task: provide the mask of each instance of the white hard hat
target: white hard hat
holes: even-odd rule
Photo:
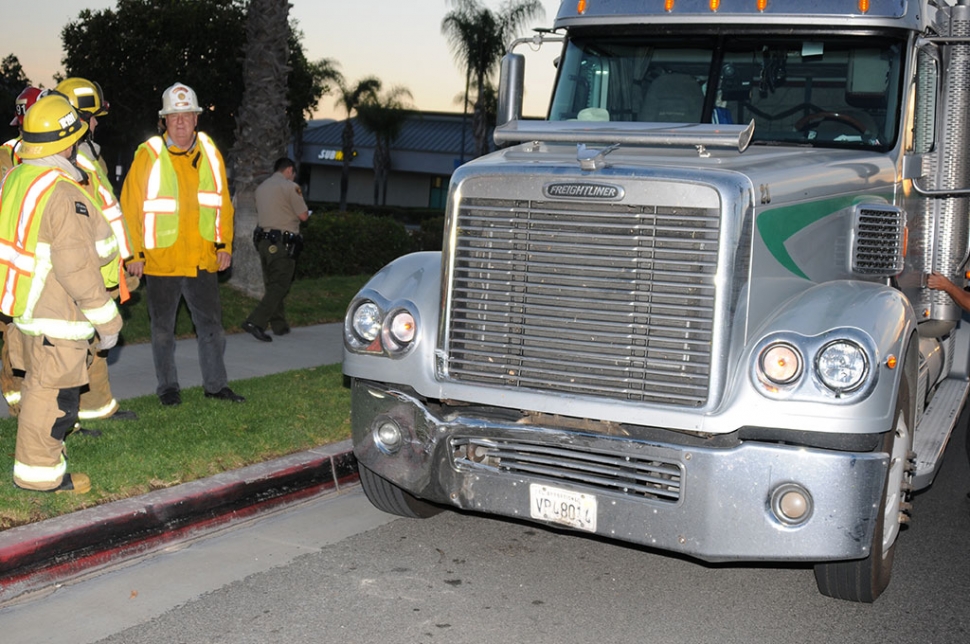
[[[184,84],[180,83],[176,83],[165,90],[162,95],[162,108],[159,112],[160,117],[175,113],[182,113],[186,112],[199,113],[203,111],[199,106],[196,94],[191,88]]]

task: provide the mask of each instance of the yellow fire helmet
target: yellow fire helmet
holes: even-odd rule
[[[51,156],[71,147],[74,143],[80,140],[88,130],[87,124],[82,120],[67,98],[59,94],[49,94],[38,99],[27,111],[24,118],[22,141],[18,152],[22,159],[36,159]]]
[[[62,81],[55,87],[56,91],[66,96],[72,105],[78,112],[82,119],[87,120],[90,116],[101,117],[108,114],[109,105],[104,99],[103,92],[99,84],[80,77],[71,77]]]

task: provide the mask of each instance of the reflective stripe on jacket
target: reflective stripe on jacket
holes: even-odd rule
[[[122,259],[133,257],[133,252],[127,225],[120,206],[107,178],[102,172],[101,166],[79,149],[77,157],[77,163],[88,175],[89,181],[88,192],[98,206],[113,231],[117,255],[113,260],[101,268],[102,276],[106,287],[110,289],[118,286],[121,278],[121,270]],[[98,256],[103,256],[101,248]]]
[[[66,174],[56,169],[21,165],[5,179],[0,196],[0,285],[0,311],[12,317],[21,315],[26,308],[37,267],[35,255],[41,213],[54,185],[60,180],[71,180]]]
[[[0,145],[0,180],[14,167],[22,162],[16,151],[21,140],[19,136]]]

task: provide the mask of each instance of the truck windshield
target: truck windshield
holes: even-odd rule
[[[897,139],[903,42],[885,37],[813,36],[728,36],[635,38],[631,37],[574,37],[565,48],[549,120],[619,121],[742,124],[755,120],[753,144],[792,144],[889,150]]]

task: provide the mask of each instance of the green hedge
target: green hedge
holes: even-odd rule
[[[297,264],[296,279],[313,279],[326,276],[372,274],[398,257],[413,252],[424,250],[440,250],[442,246],[444,219],[442,215],[426,218],[417,226],[407,227],[393,217],[356,212],[321,211],[313,209],[315,214],[300,228],[305,240],[305,246]]]
[[[304,249],[297,263],[296,279],[315,278],[331,275],[353,275],[374,273],[395,258],[417,250],[414,240],[403,225],[392,219],[351,212],[313,214],[302,230],[305,241]]]

